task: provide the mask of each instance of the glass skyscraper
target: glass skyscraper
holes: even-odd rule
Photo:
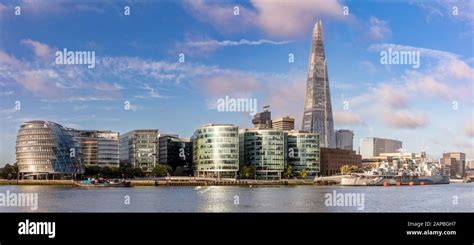
[[[320,146],[333,148],[335,146],[334,127],[331,102],[330,92],[327,68],[327,63],[324,50],[322,27],[321,20],[315,24],[312,37],[312,44],[310,53],[306,91],[302,124],[302,130],[314,133],[318,133],[320,138]]]
[[[73,136],[72,130],[63,127],[57,123],[46,121],[30,121],[22,124],[17,135],[16,146],[16,157],[21,178],[35,177],[39,178],[46,177],[51,174],[83,174],[84,168],[81,158],[81,150],[79,142]]]
[[[285,166],[285,135],[282,130],[270,129],[246,129],[240,132],[240,166],[249,165],[255,169],[255,177],[258,179],[280,179]]]
[[[195,176],[202,177],[214,177],[218,178],[222,177],[229,178],[236,178],[239,167],[239,136],[238,127],[231,124],[207,124],[196,130],[192,138],[193,142],[193,163],[195,172]]]

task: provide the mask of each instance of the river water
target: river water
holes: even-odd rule
[[[38,201],[37,208],[31,207],[13,207],[0,199],[0,212],[474,212],[474,183],[464,184],[458,184],[423,186],[357,187],[327,186],[300,186],[250,187],[228,186],[186,187],[144,187],[122,188],[92,188],[49,186],[0,186],[0,196],[9,197],[23,193],[37,193]]]

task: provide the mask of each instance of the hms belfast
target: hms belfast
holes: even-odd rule
[[[310,52],[308,72],[304,107],[304,111],[301,130],[319,134],[320,142],[320,147],[325,147],[334,148],[335,144],[334,125],[332,111],[330,92],[327,68],[327,63],[324,50],[322,27],[322,22],[318,21],[314,26],[312,38],[312,43]]]

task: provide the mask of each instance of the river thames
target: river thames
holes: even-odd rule
[[[49,186],[0,186],[0,194],[11,193],[37,193],[38,199],[37,209],[33,210],[29,207],[0,206],[0,212],[474,212],[474,183],[464,184],[458,184],[423,186],[359,187],[325,186],[266,186],[250,187],[228,186],[178,187],[144,187],[122,188],[92,188]],[[358,200],[359,205],[328,205],[328,199],[342,194],[346,194],[363,198]]]

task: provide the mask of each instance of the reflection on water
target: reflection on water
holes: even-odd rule
[[[327,206],[326,200],[328,196],[363,194],[364,198],[363,212],[474,212],[474,183],[469,184],[457,184],[430,186],[395,187],[373,187],[305,186],[247,187],[225,186],[179,187],[145,187],[123,188],[90,188],[47,186],[0,186],[0,195],[5,195],[7,189],[12,193],[38,193],[38,212],[360,212],[357,207],[348,205],[342,200],[342,205]],[[0,212],[33,212],[29,207],[12,207],[0,206]]]

